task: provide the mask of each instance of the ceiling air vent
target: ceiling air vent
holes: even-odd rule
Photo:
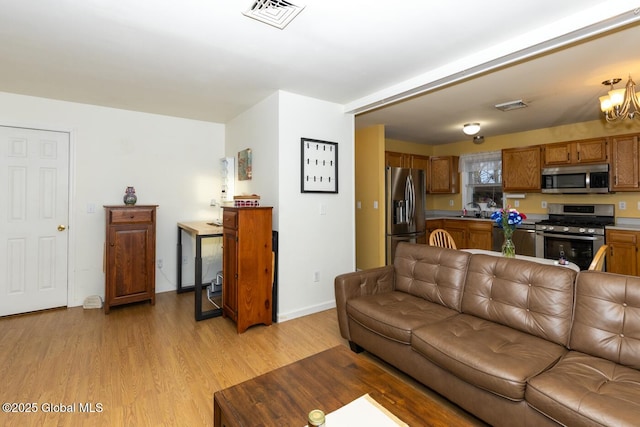
[[[243,13],[244,15],[280,29],[284,29],[304,8],[304,6],[297,6],[287,1],[281,0],[256,0],[248,10]]]
[[[518,109],[527,107],[528,105],[521,100],[515,100],[517,101],[512,101],[500,104],[496,104],[495,107],[499,110],[504,112]]]

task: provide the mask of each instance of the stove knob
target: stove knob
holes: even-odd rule
[[[553,231],[554,229],[554,227],[553,226],[549,226],[548,229],[549,231]]]
[[[539,227],[540,228],[538,229],[543,231],[547,229],[548,228],[544,225],[540,225]]]
[[[581,233],[585,233],[586,231],[586,229],[582,228],[580,228],[579,231]]]
[[[569,227],[563,227],[563,231],[566,232],[570,231],[569,230]]]
[[[595,233],[595,229],[589,229],[588,231],[589,233],[594,234]]]

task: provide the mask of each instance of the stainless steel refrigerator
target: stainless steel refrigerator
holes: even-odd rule
[[[386,213],[386,258],[387,264],[391,264],[395,256],[396,245],[400,242],[417,243],[417,239],[425,235],[425,217],[424,212],[425,206],[426,184],[424,171],[420,169],[414,169],[390,167],[386,167],[386,195],[385,199]]]

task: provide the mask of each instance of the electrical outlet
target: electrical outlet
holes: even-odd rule
[[[449,206],[452,206],[450,207],[454,206],[454,201],[455,200],[451,199],[449,201]]]
[[[514,207],[516,207],[516,208],[520,206],[520,204],[519,200],[515,200],[514,203]]]
[[[547,203],[546,201],[542,201],[541,204],[541,208],[546,209],[547,207]]]
[[[158,259],[157,262],[157,267],[160,269],[164,268],[163,267],[163,259]]]
[[[361,201],[357,201],[357,209],[361,209],[362,208],[362,204]]]
[[[182,260],[182,264],[187,264],[188,262],[187,256],[183,255]]]
[[[619,209],[622,210],[626,210],[626,201],[619,201]]]
[[[373,202],[373,207],[374,209],[378,209],[378,202],[377,200]]]
[[[637,209],[640,210],[640,201],[638,201],[637,204]]]
[[[320,280],[320,273],[319,271],[315,271],[313,274],[313,281],[315,282],[319,282]]]

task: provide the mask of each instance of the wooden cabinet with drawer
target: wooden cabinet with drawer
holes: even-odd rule
[[[461,219],[443,219],[443,227],[453,238],[458,249],[479,249],[492,250],[492,240],[493,222],[485,220]]]
[[[239,208],[223,207],[223,316],[230,318],[236,323],[238,333],[242,333],[250,326],[261,323],[269,326],[272,322],[272,296],[273,274],[272,231],[272,207],[245,207]]]
[[[630,275],[638,275],[639,256],[638,247],[638,243],[640,236],[640,231],[610,229],[606,229],[605,236],[606,244],[609,246],[606,261],[606,272]]]
[[[105,270],[105,301],[104,305],[105,313],[109,313],[112,306],[148,300],[155,305],[155,281],[156,205],[139,206],[104,206],[106,215]]]

